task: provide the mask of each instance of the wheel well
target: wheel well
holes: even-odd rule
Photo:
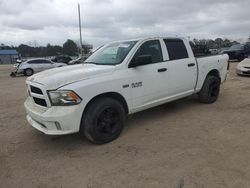
[[[33,71],[31,72],[34,72],[32,68],[26,68],[23,70],[28,70],[29,69]]]
[[[218,78],[220,79],[218,80],[221,80],[219,71],[215,69],[211,70],[207,75],[209,75],[216,76]]]
[[[97,99],[104,97],[106,97],[114,99],[120,102],[124,108],[124,109],[127,115],[128,113],[128,106],[126,101],[122,95],[118,93],[114,92],[109,92],[101,94],[100,94],[91,99],[86,106],[84,112],[86,111],[86,110],[90,105],[92,103]]]
[[[26,75],[26,70],[31,70],[32,72],[32,74],[34,74],[34,70],[31,68],[25,68],[24,71],[24,75]]]

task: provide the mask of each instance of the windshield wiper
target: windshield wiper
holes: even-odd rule
[[[114,66],[118,64],[112,64],[102,63],[88,62],[84,62],[84,64],[90,64],[101,65],[105,65]]]
[[[84,64],[96,64],[98,63],[92,62],[84,62]]]

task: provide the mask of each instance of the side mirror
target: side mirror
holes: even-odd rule
[[[134,67],[145,65],[153,63],[152,62],[152,56],[150,55],[142,55],[138,56],[135,60],[136,61],[134,61],[129,64],[129,68]]]

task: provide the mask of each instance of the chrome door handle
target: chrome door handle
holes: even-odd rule
[[[195,63],[192,63],[188,64],[188,68],[189,67],[195,66]]]

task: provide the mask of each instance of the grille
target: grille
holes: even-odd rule
[[[30,86],[31,90],[31,92],[38,94],[43,94],[41,89],[38,88],[33,86]]]
[[[244,68],[249,69],[250,69],[250,67],[246,66],[244,66]]]
[[[244,71],[241,73],[250,75],[250,72]]]
[[[46,93],[42,88],[34,86],[35,85],[27,85],[28,91],[28,92],[30,96],[33,100],[34,103],[40,106],[47,107],[48,102],[46,98],[47,96],[45,95]]]
[[[41,99],[39,98],[33,97],[35,103],[39,105],[44,106],[46,107],[47,105],[45,99]]]

